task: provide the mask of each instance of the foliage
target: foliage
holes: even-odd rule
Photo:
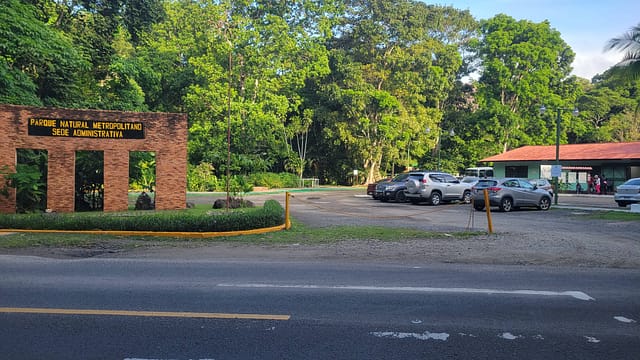
[[[100,151],[77,151],[75,165],[75,211],[90,211],[103,209],[104,189],[104,154]]]
[[[227,173],[237,177],[229,185],[242,194],[247,188],[240,178],[257,173],[290,173],[319,178],[323,184],[352,184],[354,169],[365,175],[357,181],[373,182],[383,174],[392,174],[414,167],[440,168],[455,173],[487,156],[524,145],[555,143],[555,114],[538,114],[541,104],[550,109],[579,107],[580,116],[561,113],[562,143],[576,143],[639,140],[638,117],[640,106],[639,80],[629,74],[637,67],[637,27],[609,42],[606,49],[626,51],[624,62],[589,81],[570,76],[574,53],[551,23],[517,20],[502,14],[477,22],[469,11],[412,0],[301,0],[286,2],[247,0],[228,2],[201,0],[94,0],[72,1],[46,0],[5,0],[0,3],[0,103],[136,111],[183,112],[189,114],[188,185],[190,191],[227,190]],[[152,187],[151,164],[132,157],[130,174],[133,188]]]
[[[15,104],[69,106],[76,104],[77,99],[81,98],[79,81],[82,77],[82,73],[90,67],[85,55],[76,49],[67,34],[48,25],[39,20],[35,8],[18,0],[8,0],[0,2],[0,74],[4,75],[0,77],[0,102],[7,102]]]
[[[151,152],[136,151],[130,152],[129,167],[129,187],[133,190],[146,190],[146,191],[154,189],[156,176],[156,172],[155,153]]]
[[[294,174],[286,172],[280,173],[260,172],[256,172],[258,173],[253,173],[248,177],[249,181],[256,187],[278,188],[294,188],[298,187],[299,183],[299,178]]]
[[[45,191],[46,183],[42,182],[41,172],[37,165],[30,165],[17,163],[15,172],[10,172],[6,166],[0,171],[0,175],[5,178],[6,183],[0,191],[2,195],[8,196],[7,187],[15,188],[16,192],[16,212],[21,213],[40,211],[44,210]]]
[[[244,208],[233,211],[218,210],[205,213],[191,210],[171,211],[159,211],[127,213],[75,213],[63,214],[53,213],[0,215],[0,228],[52,230],[100,230],[131,231],[149,231],[172,232],[213,232],[255,229],[277,226],[283,224],[284,218],[284,209],[276,200],[266,200],[262,208]]]
[[[247,177],[235,175],[230,178],[229,187],[229,192],[235,196],[240,194],[240,196],[253,190],[253,185],[248,181]]]
[[[330,44],[331,57],[330,62],[332,74],[316,88],[320,97],[316,111],[322,134],[329,145],[346,155],[335,159],[341,176],[352,169],[365,169],[367,182],[374,181],[381,168],[393,168],[397,165],[408,167],[413,161],[409,155],[423,156],[440,141],[437,130],[429,134],[424,129],[439,129],[448,95],[460,74],[462,62],[458,47],[463,34],[471,33],[475,24],[468,13],[406,0],[388,1],[371,0],[351,3],[344,14],[343,23],[336,31],[338,35]]]
[[[636,80],[640,78],[640,23],[630,29],[628,32],[619,37],[611,39],[607,44],[605,48],[607,50],[618,50],[625,51],[625,53],[622,60],[617,64],[615,69],[620,71],[622,76],[627,76],[632,80]]]
[[[213,174],[213,165],[204,162],[194,166],[188,163],[187,176],[187,190],[189,191],[200,192],[215,191],[219,186],[218,178]]]
[[[482,37],[478,43],[477,50],[482,62],[479,90],[480,100],[485,116],[477,119],[484,123],[479,125],[495,135],[494,141],[500,144],[502,152],[527,144],[555,143],[555,117],[538,115],[538,108],[542,105],[552,108],[571,108],[577,97],[578,87],[574,78],[568,77],[571,70],[570,66],[575,55],[571,49],[562,39],[559,32],[551,27],[549,22],[535,23],[525,20],[517,21],[506,15],[501,14],[481,22]]]

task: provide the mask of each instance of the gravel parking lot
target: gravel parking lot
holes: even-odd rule
[[[382,241],[371,239],[361,239],[310,245],[302,243],[285,245],[240,245],[236,243],[194,243],[165,245],[161,243],[137,244],[135,248],[101,243],[99,249],[70,249],[36,248],[13,250],[3,249],[1,253],[57,257],[62,258],[96,256],[123,257],[153,257],[227,260],[237,258],[250,258],[259,261],[281,260],[306,261],[328,260],[339,261],[373,261],[408,264],[445,263],[564,266],[581,267],[640,268],[640,221],[609,221],[589,216],[595,211],[620,211],[611,196],[579,196],[561,195],[558,206],[553,206],[549,211],[523,210],[506,213],[492,211],[493,233],[488,234],[488,220],[485,213],[473,210],[471,205],[454,203],[435,206],[377,201],[366,195],[364,189],[314,189],[314,191],[292,192],[290,199],[291,216],[307,226],[318,228],[346,225],[371,225],[398,228],[397,241]],[[285,192],[265,192],[244,197],[260,206],[267,198],[276,200],[285,205]],[[401,230],[405,228],[418,229],[439,235],[416,239],[402,239]],[[199,203],[213,203],[211,196],[189,196],[188,201]],[[461,232],[473,232],[473,236],[460,236]]]
[[[470,205],[453,203],[439,206],[417,205],[406,203],[383,203],[365,195],[363,190],[293,193],[290,202],[292,216],[308,226],[321,227],[340,225],[372,225],[442,232],[442,237],[419,240],[399,240],[395,242],[367,241],[347,241],[324,247],[315,246],[307,249],[303,246],[287,256],[308,252],[312,256],[365,260],[375,258],[393,261],[500,264],[640,268],[640,221],[608,221],[588,216],[595,211],[620,211],[611,196],[575,196],[564,194],[558,200],[559,204],[548,211],[525,210],[503,213],[494,210],[491,214],[494,233],[474,236],[467,238],[455,236],[458,231],[486,232],[489,228],[486,213],[473,210]],[[284,194],[276,194],[270,197],[283,202]]]

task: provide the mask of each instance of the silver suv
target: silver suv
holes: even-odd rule
[[[442,172],[421,171],[419,172],[411,172],[406,183],[405,195],[408,201],[414,204],[422,202],[428,202],[432,205],[438,205],[443,202],[456,201],[461,201],[465,203],[471,203],[471,195],[472,183],[463,183],[455,177],[450,174]]]

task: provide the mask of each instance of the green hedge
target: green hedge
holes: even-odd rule
[[[183,232],[218,232],[257,229],[282,225],[284,221],[284,210],[280,203],[274,200],[266,200],[263,207],[234,209],[230,211],[224,209],[212,210],[205,212],[191,209],[172,211],[132,211],[124,213],[69,213],[9,214],[0,216],[0,228],[9,229],[54,230],[101,230],[134,231]]]

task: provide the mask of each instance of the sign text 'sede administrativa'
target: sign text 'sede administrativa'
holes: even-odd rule
[[[28,135],[35,136],[77,137],[86,138],[125,139],[144,139],[144,127],[142,122],[126,122],[106,121],[84,120],[51,119],[41,118],[30,118],[28,124]]]

